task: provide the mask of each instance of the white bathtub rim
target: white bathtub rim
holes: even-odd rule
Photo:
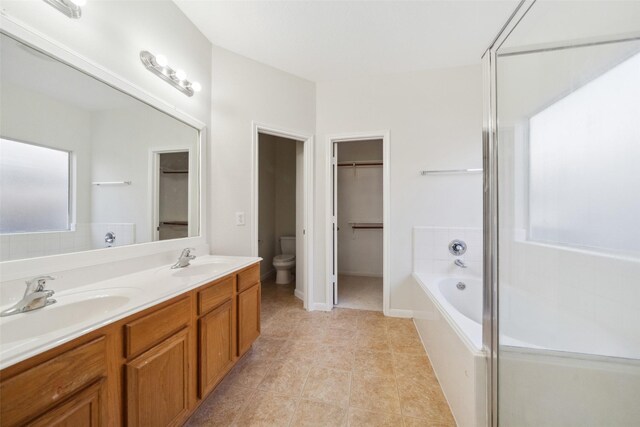
[[[480,339],[482,339],[482,325],[480,325],[465,316],[449,303],[445,299],[444,303],[432,293],[428,286],[424,282],[421,274],[414,272],[412,275],[416,281],[437,308],[456,334],[471,353],[475,356],[480,356],[484,357],[486,353],[483,349],[481,341],[477,346],[472,340],[459,324],[459,323],[451,314],[451,312],[457,313],[464,323],[468,323],[477,327],[480,327]],[[429,277],[429,279],[436,281],[438,277]]]

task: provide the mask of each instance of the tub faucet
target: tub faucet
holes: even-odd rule
[[[460,259],[456,259],[454,262],[456,266],[460,267],[461,268],[467,268],[467,265]]]
[[[191,256],[191,251],[195,251],[195,249],[193,248],[185,248],[181,253],[178,260],[171,268],[172,269],[184,268],[190,265],[190,261],[196,258],[196,256],[192,255]]]
[[[26,281],[26,288],[22,299],[19,301],[12,307],[0,313],[1,317],[32,311],[56,303],[56,300],[49,298],[56,293],[52,290],[45,290],[46,282],[48,280],[55,280],[55,278],[51,276],[39,276]]]

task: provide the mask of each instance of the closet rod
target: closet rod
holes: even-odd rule
[[[384,162],[343,162],[341,163],[337,163],[338,167],[349,167],[368,166],[382,166]]]
[[[161,224],[159,225],[171,225],[186,226],[188,225],[188,221],[161,221]]]

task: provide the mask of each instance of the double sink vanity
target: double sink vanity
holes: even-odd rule
[[[260,287],[259,258],[203,256],[184,268],[172,269],[167,265],[55,293],[56,303],[31,311],[0,318],[0,418],[3,426],[98,425],[158,426],[181,425],[249,349],[260,333]],[[48,282],[53,290],[56,282]]]

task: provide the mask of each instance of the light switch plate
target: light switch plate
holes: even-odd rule
[[[235,222],[237,226],[244,226],[245,224],[245,212],[236,212],[235,215]]]

